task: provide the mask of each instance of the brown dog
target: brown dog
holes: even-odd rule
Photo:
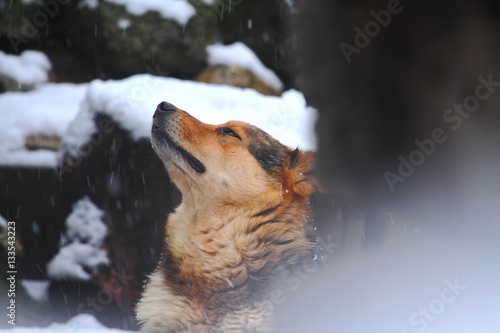
[[[272,330],[272,305],[269,300],[270,285],[281,268],[294,266],[309,258],[313,250],[311,215],[307,197],[316,189],[312,173],[314,153],[291,150],[263,131],[246,123],[233,121],[218,126],[205,124],[169,103],[161,102],[153,117],[152,146],[164,163],[173,181],[183,194],[182,203],[168,219],[166,226],[166,245],[162,259],[157,269],[151,276],[137,309],[137,317],[145,332],[264,332]]]

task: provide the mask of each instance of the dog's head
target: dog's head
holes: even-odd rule
[[[158,105],[153,118],[152,135],[152,146],[164,163],[171,177],[186,199],[189,195],[198,205],[203,201],[215,201],[225,204],[244,202],[270,192],[283,198],[290,196],[308,197],[314,190],[315,184],[312,174],[314,153],[292,150],[258,128],[243,122],[231,121],[221,125],[211,125],[201,122],[184,111],[167,102],[163,102]]]

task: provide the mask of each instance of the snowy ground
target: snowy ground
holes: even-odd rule
[[[93,316],[86,314],[82,314],[73,318],[68,322],[63,324],[59,323],[54,323],[47,327],[43,328],[32,327],[28,328],[17,328],[3,330],[6,332],[15,333],[121,333],[132,332],[118,329],[113,329],[107,328],[98,322]]]

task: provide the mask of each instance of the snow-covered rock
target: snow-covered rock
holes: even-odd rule
[[[52,64],[48,57],[43,52],[32,50],[25,50],[19,55],[15,55],[7,54],[0,50],[0,80],[3,84],[6,90],[23,90],[30,89],[36,85],[49,81],[49,73],[52,68]]]
[[[56,255],[47,265],[47,275],[54,280],[61,280],[70,278],[78,280],[89,280],[96,274],[99,266],[108,264],[109,262],[106,251],[100,248],[107,233],[107,227],[101,220],[103,212],[93,204],[88,197],[84,197],[73,205],[73,210],[66,220],[66,230],[67,242],[63,241],[60,250]]]
[[[66,220],[66,234],[69,240],[73,241],[78,240],[91,245],[100,246],[103,242],[107,233],[107,227],[102,221],[103,213],[96,205],[92,203],[88,197],[84,197],[73,205],[73,210]]]
[[[25,138],[30,135],[37,134],[51,135],[61,137],[65,132],[69,124],[77,113],[89,84],[47,83],[30,92],[12,92],[0,94],[0,165],[14,166],[18,165],[38,167],[51,167],[57,164],[57,153],[53,151],[39,150],[30,151],[25,148]]]
[[[90,280],[97,272],[98,265],[108,264],[109,262],[106,251],[89,244],[83,244],[77,241],[61,248],[54,258],[47,264],[47,274],[52,280],[74,279],[80,281]]]
[[[307,149],[315,149],[314,123],[316,118],[316,112],[307,106],[301,93],[294,90],[286,92],[280,97],[267,97],[250,90],[216,86],[173,79],[160,78],[145,74],[118,81],[94,81],[87,92],[87,84],[47,84],[30,93],[8,93],[0,95],[0,114],[2,118],[0,125],[0,165],[56,166],[57,161],[55,152],[39,150],[30,152],[23,147],[26,136],[36,133],[61,136],[65,133],[63,143],[75,153],[89,138],[95,131],[93,120],[95,113],[100,112],[108,114],[130,132],[134,138],[149,137],[152,116],[157,104],[163,100],[167,100],[186,110],[203,121],[213,123],[220,123],[233,119],[246,121],[262,128],[290,146],[300,146]],[[85,100],[79,113],[80,103]]]
[[[211,45],[207,46],[207,63],[212,66],[219,65],[225,65],[237,67],[251,71],[255,75],[270,86],[278,91],[283,89],[283,83],[275,73],[264,65],[253,51],[246,45],[240,42],[236,42],[230,45]]]
[[[63,152],[78,157],[81,147],[88,143],[91,136],[99,131],[93,120],[97,113],[108,115],[135,139],[149,138],[153,112],[161,101],[167,101],[186,111],[203,122],[214,124],[219,124],[231,120],[245,121],[261,128],[288,146],[314,150],[316,146],[316,140],[314,129],[317,113],[314,109],[308,107],[302,94],[294,90],[286,91],[279,97],[262,95],[253,90],[224,86],[220,86],[168,78],[161,78],[146,74],[142,74],[118,81],[106,81],[96,80],[91,83],[79,113],[69,126],[62,140]]]
[[[157,75],[190,78],[198,74],[205,66],[205,46],[214,43],[218,36],[218,18],[215,12],[215,5],[196,0],[110,0],[94,1],[86,0],[84,1],[72,1],[68,3],[70,14],[58,17],[61,30],[74,47],[89,50],[88,57],[99,64],[99,71],[108,77],[123,77],[146,72]]]
[[[143,74],[117,81],[106,81],[96,80],[89,84],[47,83],[30,92],[13,92],[1,94],[0,99],[0,165],[17,166],[54,167],[58,165],[57,152],[44,150],[27,150],[25,146],[25,138],[33,133],[63,137],[64,150],[77,155],[79,150],[97,130],[93,120],[96,113],[107,114],[116,121],[136,139],[149,138],[152,116],[158,103],[166,100],[187,111],[204,122],[213,123],[221,123],[231,120],[242,120],[262,128],[289,146],[315,150],[316,144],[314,126],[318,112],[307,106],[303,94],[294,90],[287,91],[280,97],[264,96],[252,90],[207,84]]]
[[[167,19],[171,19],[177,22],[181,25],[186,25],[191,17],[196,14],[195,8],[186,0],[165,0],[161,1],[149,0],[104,0],[109,2],[125,6],[128,12],[139,17],[149,11],[156,11],[163,17]]]

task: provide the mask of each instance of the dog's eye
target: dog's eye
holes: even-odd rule
[[[219,133],[221,133],[221,134],[234,137],[242,141],[241,137],[238,136],[231,128],[227,127],[222,127],[220,128],[219,129]]]

